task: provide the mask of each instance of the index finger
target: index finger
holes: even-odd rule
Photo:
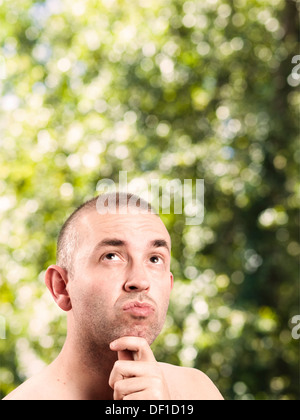
[[[132,352],[133,360],[135,361],[152,362],[156,361],[152,351],[148,343],[144,338],[140,337],[133,337],[125,336],[113,341],[110,345],[111,350],[116,351],[119,353],[131,351]],[[122,354],[119,354],[119,360],[123,359]]]

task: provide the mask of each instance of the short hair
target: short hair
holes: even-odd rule
[[[72,276],[73,272],[73,258],[79,242],[79,236],[77,226],[77,222],[82,214],[93,210],[97,210],[99,214],[103,214],[107,213],[111,210],[115,210],[125,206],[129,208],[135,207],[136,210],[141,209],[141,211],[148,213],[156,214],[151,204],[147,202],[143,199],[131,193],[116,192],[114,193],[110,193],[102,194],[87,201],[78,207],[68,218],[63,225],[58,236],[57,247],[57,265],[58,265],[68,271],[69,275]],[[102,213],[106,208],[109,211]],[[112,202],[114,204],[113,208],[110,206]]]

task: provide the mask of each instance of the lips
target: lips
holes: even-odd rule
[[[126,303],[123,307],[123,311],[137,317],[147,317],[151,315],[154,311],[154,307],[148,303],[135,301],[136,302],[132,302]]]

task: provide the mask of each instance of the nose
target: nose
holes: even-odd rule
[[[150,286],[150,283],[147,274],[141,264],[141,263],[137,264],[137,263],[134,264],[132,263],[128,270],[126,278],[126,281],[124,285],[124,288],[126,292],[135,292],[148,291]]]

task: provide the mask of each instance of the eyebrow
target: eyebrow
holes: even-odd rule
[[[157,239],[155,240],[150,242],[150,247],[158,248],[162,247],[167,249],[170,253],[170,251],[167,241],[163,239]]]
[[[125,241],[120,239],[114,238],[106,238],[101,241],[95,246],[94,251],[95,252],[99,250],[100,248],[108,246],[119,247],[123,247],[129,244]],[[162,239],[156,239],[154,240],[149,242],[148,247],[151,248],[166,248],[170,253],[170,249],[168,244],[166,240]]]

